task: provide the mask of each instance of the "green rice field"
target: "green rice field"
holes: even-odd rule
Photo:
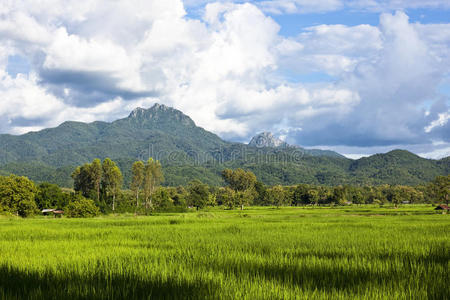
[[[216,210],[137,217],[131,215],[111,216],[92,219],[57,219],[41,217],[30,219],[0,217],[0,299],[450,299],[450,215],[437,214],[431,206],[411,206],[396,209],[372,207],[318,208],[250,208],[243,211]]]

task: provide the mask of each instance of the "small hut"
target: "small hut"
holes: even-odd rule
[[[435,209],[436,210],[448,211],[450,210],[449,206],[444,204],[442,204],[438,205]]]
[[[55,211],[55,209],[43,209],[42,211],[43,215],[47,215]]]
[[[44,215],[49,215],[50,213],[54,213],[53,214],[55,218],[57,217],[61,217],[63,215],[64,211],[59,209],[43,209],[42,212]]]
[[[56,219],[56,217],[61,217],[62,217],[62,216],[64,212],[63,210],[54,210],[53,213]]]

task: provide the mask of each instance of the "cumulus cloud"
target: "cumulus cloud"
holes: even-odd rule
[[[313,1],[309,0],[271,0],[269,1],[263,1],[259,3],[260,7],[265,11],[269,13],[278,14],[286,13],[290,14],[295,13],[313,13],[334,11],[340,9],[344,6],[343,1],[339,0],[317,0]]]
[[[262,1],[258,4],[265,12],[273,14],[294,14],[317,13],[331,12],[341,10],[345,8],[357,11],[386,12],[395,10],[416,9],[434,9],[441,8],[446,9],[450,8],[449,2],[445,0],[314,0],[268,0],[266,1]]]
[[[431,144],[434,140],[448,142],[448,99],[436,91],[449,70],[450,24],[412,24],[404,12],[381,14],[379,26],[318,25],[306,28],[296,37],[285,38],[279,34],[280,27],[266,12],[277,13],[276,7],[284,7],[279,12],[316,12],[339,9],[344,5],[356,5],[358,1],[342,3],[336,0],[312,1],[265,1],[253,4],[203,1],[189,1],[192,6],[207,3],[199,19],[188,17],[181,0],[159,1],[109,1],[105,0],[67,1],[45,0],[38,4],[16,1],[0,4],[0,114],[2,132],[18,133],[56,125],[68,119],[81,121],[112,120],[126,115],[136,106],[147,107],[157,101],[176,107],[192,117],[199,125],[228,139],[244,141],[259,131],[270,130],[285,136],[287,142],[310,146],[342,145],[348,147]],[[30,73],[13,76],[6,72],[8,59],[12,55],[17,55],[30,62]],[[297,78],[314,73],[324,74],[333,79],[307,83]]]
[[[425,117],[422,104],[436,97],[436,89],[440,81],[449,70],[449,64],[442,64],[443,58],[436,52],[430,51],[434,47],[449,47],[441,40],[440,46],[430,46],[430,39],[425,39],[420,33],[417,26],[409,23],[408,16],[400,11],[395,14],[382,14],[380,18],[380,24],[378,28],[365,28],[373,33],[364,37],[367,41],[355,39],[367,47],[364,51],[352,52],[338,47],[330,47],[329,54],[333,54],[337,51],[353,60],[354,64],[344,69],[339,78],[339,85],[344,86],[357,93],[362,100],[349,112],[344,121],[333,118],[322,118],[321,125],[313,125],[311,130],[305,130],[297,133],[297,139],[313,145],[322,144],[370,145],[409,144],[420,143],[433,138],[433,134],[427,135],[423,128],[432,120],[436,119],[436,111]],[[363,28],[357,26],[344,29],[359,32]],[[317,39],[322,40],[315,31],[308,39]],[[439,113],[447,110],[445,106],[440,108]],[[303,129],[310,127],[302,124]],[[448,139],[445,135],[439,138]],[[420,29],[427,26],[421,24]],[[360,55],[365,52],[369,55]],[[334,36],[333,29],[330,33]]]

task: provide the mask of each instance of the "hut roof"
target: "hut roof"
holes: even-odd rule
[[[438,205],[435,209],[436,210],[450,210],[449,206],[448,206],[444,204],[442,204]]]

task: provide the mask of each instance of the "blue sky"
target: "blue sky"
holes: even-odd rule
[[[0,4],[0,133],[19,134],[57,125],[67,120],[90,122],[96,120],[110,121],[126,116],[135,106],[148,107],[157,102],[172,106],[191,116],[197,124],[229,140],[245,142],[260,131],[271,131],[290,143],[312,148],[333,149],[353,158],[399,148],[406,149],[425,157],[438,158],[450,155],[450,2],[438,0],[314,0],[214,1],[203,0],[131,1],[120,0],[112,2],[107,0],[67,1],[46,0],[38,3],[21,0]]]

